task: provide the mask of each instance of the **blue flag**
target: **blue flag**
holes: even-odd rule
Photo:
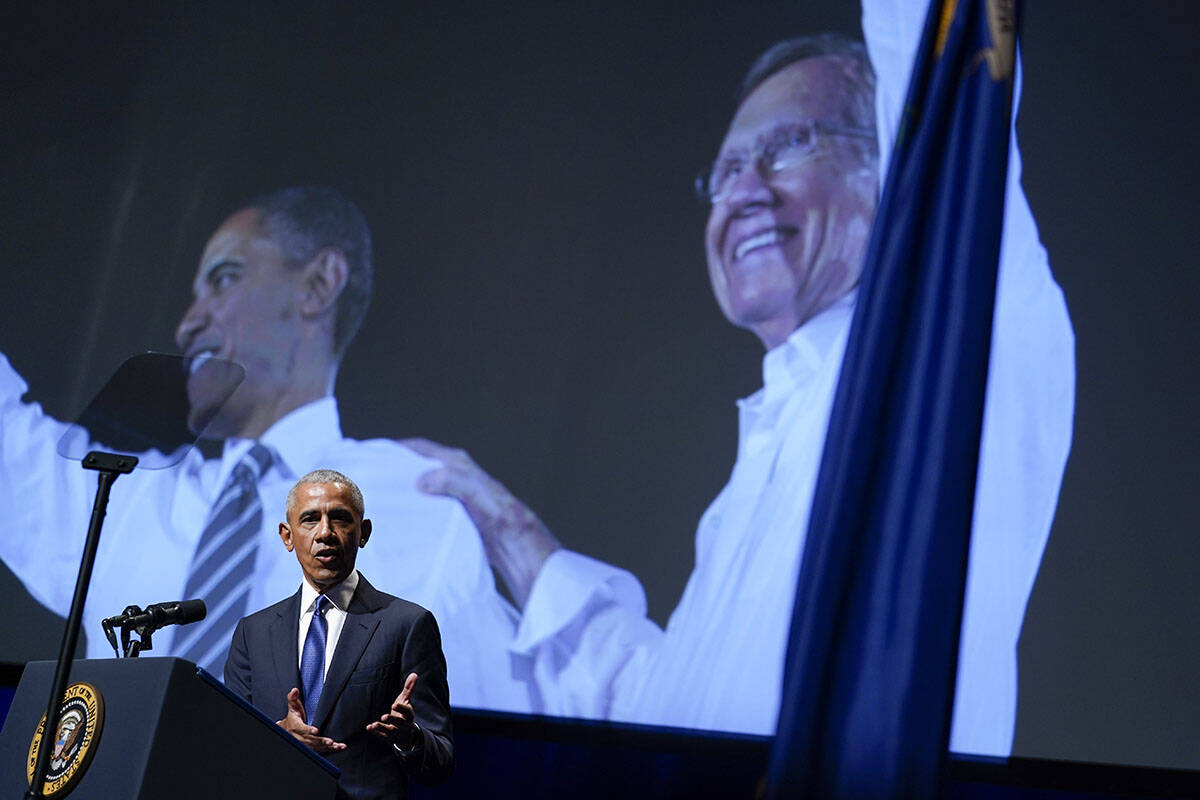
[[[1014,2],[932,0],[919,49],[891,165],[876,216],[815,494],[797,589],[776,739],[772,750],[767,789],[769,797],[860,798],[926,798],[936,795],[947,745],[988,362],[1004,200],[1016,24]]]

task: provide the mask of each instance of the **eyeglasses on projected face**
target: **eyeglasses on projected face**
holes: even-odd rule
[[[756,169],[763,180],[768,181],[782,177],[802,166],[819,152],[822,142],[831,137],[848,137],[874,140],[875,130],[822,121],[811,121],[780,126],[762,137],[752,150],[733,150],[722,155],[695,178],[694,187],[699,198],[703,203],[716,204],[727,199],[741,174],[749,167]]]

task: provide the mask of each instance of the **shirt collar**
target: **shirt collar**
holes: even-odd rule
[[[799,327],[781,344],[766,353],[763,360],[763,389],[739,403],[745,407],[769,406],[784,399],[819,372],[827,360],[841,351],[837,346],[844,336],[852,320],[857,294],[857,287],[841,297],[829,307]]]
[[[348,610],[349,604],[359,582],[359,572],[355,569],[348,577],[323,593],[326,597],[335,607],[344,612]],[[301,615],[313,611],[313,606],[319,593],[305,578],[301,585]]]
[[[272,466],[287,478],[297,478],[312,465],[318,463],[330,444],[342,438],[337,403],[335,397],[327,396],[293,410],[272,425],[258,441],[270,447],[277,457]],[[248,439],[228,439],[225,443],[222,458],[222,472],[220,484],[255,442]]]

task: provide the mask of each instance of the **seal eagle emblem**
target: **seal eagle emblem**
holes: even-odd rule
[[[64,694],[58,727],[53,738],[53,750],[46,776],[43,793],[45,797],[62,797],[72,789],[83,775],[94,752],[103,723],[103,702],[99,690],[91,684],[81,682],[70,685]],[[27,761],[27,779],[32,786],[33,775],[42,743],[46,719],[43,715],[33,736]]]

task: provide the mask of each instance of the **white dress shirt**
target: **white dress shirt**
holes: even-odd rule
[[[379,589],[427,607],[438,619],[456,706],[516,711],[531,710],[529,683],[516,675],[509,650],[517,613],[497,591],[479,536],[462,506],[455,500],[426,494],[416,489],[416,478],[439,464],[389,439],[358,441],[342,437],[335,400],[330,396],[293,411],[275,424],[259,439],[279,456],[258,481],[263,517],[247,614],[265,607],[296,591],[297,558],[285,550],[278,533],[288,490],[299,477],[316,468],[337,469],[355,480],[364,494],[366,516],[374,521],[373,537],[358,554],[358,565]],[[192,557],[209,511],[234,467],[254,443],[248,440],[228,440],[220,460],[206,460],[193,449],[178,466],[163,470],[139,470],[114,482],[82,620],[88,635],[87,658],[112,657],[99,622],[128,606],[181,599]],[[0,538],[0,557],[40,602],[61,615],[69,610],[96,485],[95,473],[57,455],[55,445],[67,426],[45,415],[38,404],[21,402],[28,386],[0,354],[0,500],[8,510],[8,528]],[[151,656],[170,654],[174,631],[156,632]]]
[[[629,573],[566,550],[551,556],[536,580],[519,627],[514,649],[532,656],[546,712],[756,734],[774,734],[779,709],[783,663],[813,490],[853,310],[854,294],[804,325],[764,357],[764,388],[740,403],[739,454],[728,483],[703,516],[696,535],[696,564],[664,633],[646,619],[642,587]],[[1024,613],[1050,529],[1071,438],[1074,402],[1074,340],[1061,292],[1054,282],[1020,183],[1020,160],[1014,133],[1010,153],[1004,226],[950,747],[957,751],[1001,756],[1010,753],[1016,713],[1016,646]],[[876,74],[881,167],[885,170],[927,5],[922,0],[864,0],[864,34]]]
[[[318,595],[324,594],[329,604],[323,613],[326,624],[326,640],[322,675],[328,675],[329,668],[346,619],[350,601],[359,582],[359,572],[355,570],[341,582],[324,592],[320,592],[305,578],[301,583],[300,613],[298,619],[298,633],[297,666],[302,670],[304,647],[313,616]]]

